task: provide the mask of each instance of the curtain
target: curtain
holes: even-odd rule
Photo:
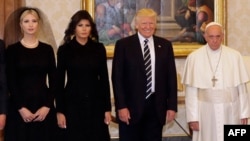
[[[3,39],[4,33],[4,29],[5,23],[9,15],[16,9],[20,7],[25,5],[25,0],[0,0],[0,38]]]

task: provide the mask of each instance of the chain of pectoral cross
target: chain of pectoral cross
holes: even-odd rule
[[[219,65],[222,52],[222,47],[221,49],[219,58],[217,63],[216,66],[215,70],[213,72],[213,69],[210,58],[208,54],[207,48],[206,46],[206,51],[209,63],[210,68],[213,74],[213,76],[211,80],[212,82],[212,86],[215,87],[216,80],[217,82],[218,80],[215,76],[215,74],[218,68],[218,64]]]

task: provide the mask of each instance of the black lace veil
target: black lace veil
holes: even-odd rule
[[[46,43],[51,45],[56,53],[57,47],[56,42],[51,28],[50,23],[47,17],[40,9],[33,7],[22,7],[12,12],[14,13],[11,13],[7,20],[5,25],[5,29],[4,38],[6,46],[7,47],[12,44],[17,42],[20,41],[23,36],[20,25],[20,16],[24,11],[29,9],[33,9],[37,11],[40,18],[38,34],[37,36],[38,40]]]

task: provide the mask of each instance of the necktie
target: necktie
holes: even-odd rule
[[[152,77],[151,62],[150,51],[148,45],[148,39],[145,39],[144,42],[144,59],[145,71],[147,80],[146,85],[146,99],[151,95],[152,89]]]

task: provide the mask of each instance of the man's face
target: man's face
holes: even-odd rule
[[[220,46],[223,40],[224,34],[223,35],[222,30],[218,25],[214,25],[209,27],[208,27],[206,31],[204,36],[209,46],[212,50],[217,50]]]
[[[154,34],[156,27],[156,21],[155,17],[150,17],[144,16],[146,17],[138,17],[137,21],[136,22],[136,28],[141,35],[145,38],[149,38],[150,37]]]

